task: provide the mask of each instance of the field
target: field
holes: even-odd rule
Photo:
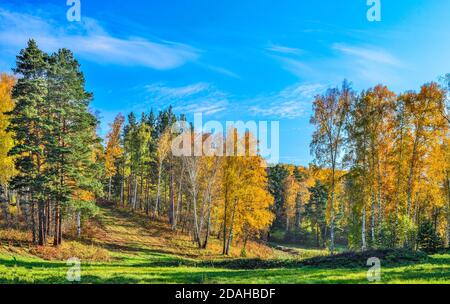
[[[240,247],[235,246],[230,258],[223,258],[220,254],[220,241],[213,240],[209,250],[197,250],[187,235],[173,233],[163,222],[151,222],[143,216],[102,207],[100,220],[88,228],[89,240],[67,240],[59,250],[49,247],[37,248],[27,243],[28,234],[17,231],[0,230],[0,284],[21,283],[71,283],[66,278],[70,266],[65,261],[72,256],[81,259],[81,283],[245,283],[277,284],[282,283],[345,283],[368,284],[367,275],[366,257],[362,255],[353,255],[330,258],[325,251],[291,247],[288,252],[261,244],[253,243],[249,244],[246,258],[240,258]],[[387,252],[385,257],[381,258],[381,283],[450,283],[450,253],[443,253],[427,256],[423,255],[400,257]]]

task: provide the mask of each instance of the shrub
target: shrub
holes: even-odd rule
[[[430,252],[435,252],[440,248],[442,248],[443,244],[442,240],[437,233],[433,225],[430,221],[426,221],[420,225],[417,236],[417,244],[419,248],[425,251]]]

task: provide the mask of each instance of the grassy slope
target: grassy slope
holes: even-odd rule
[[[367,283],[366,274],[368,268],[359,267],[345,268],[308,267],[261,269],[246,270],[242,269],[227,269],[219,263],[220,255],[220,241],[212,240],[211,249],[205,251],[197,250],[188,237],[171,232],[167,225],[160,223],[150,225],[148,220],[138,215],[131,216],[125,213],[102,208],[101,222],[91,233],[91,241],[66,242],[62,249],[58,250],[42,248],[37,249],[24,243],[27,237],[22,235],[22,242],[5,242],[5,235],[0,235],[1,244],[0,251],[0,283],[67,283],[66,274],[69,267],[62,261],[71,256],[81,257],[82,265],[82,283]],[[382,283],[450,283],[450,254],[433,255],[425,262],[417,264],[382,268]],[[253,243],[247,253],[252,257],[287,259],[293,256]],[[321,252],[298,249],[300,258],[320,254]],[[239,249],[235,248],[233,253],[236,257],[239,253]],[[54,260],[44,260],[38,256],[49,258]]]

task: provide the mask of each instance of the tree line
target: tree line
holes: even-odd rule
[[[280,165],[269,170],[270,189],[275,198],[276,219],[272,229],[286,229],[288,239],[299,239],[322,246],[328,246],[333,251],[337,243],[354,249],[407,247],[412,248],[436,248],[450,243],[450,146],[448,92],[450,76],[446,75],[440,83],[434,82],[423,85],[418,92],[410,91],[396,95],[385,86],[379,85],[359,93],[355,92],[346,80],[340,88],[332,88],[314,99],[311,123],[315,128],[310,149],[315,158],[314,163],[308,168],[296,168]]]

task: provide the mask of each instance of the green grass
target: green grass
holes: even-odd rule
[[[324,252],[302,248],[297,248],[300,254],[287,257],[283,254],[277,255],[276,250],[269,260],[255,256],[248,259],[231,258],[223,259],[215,252],[198,253],[189,241],[172,236],[161,239],[168,234],[163,228],[147,227],[144,219],[142,224],[137,220],[129,221],[127,214],[122,215],[109,209],[102,209],[104,220],[101,224],[105,233],[93,239],[91,244],[85,246],[95,246],[107,251],[108,259],[104,261],[92,262],[81,261],[81,283],[87,284],[104,283],[242,283],[278,284],[283,283],[340,283],[367,284],[367,271],[369,267],[365,266],[366,256],[354,254],[350,257],[344,254],[332,259],[326,257]],[[70,267],[58,257],[54,260],[45,260],[32,254],[35,251],[26,251],[26,246],[18,247],[3,244],[0,248],[0,284],[31,283],[52,283],[68,284],[66,276]],[[402,260],[393,253],[389,253],[381,258],[382,275],[380,283],[450,283],[450,253],[435,254],[427,257],[411,255]],[[72,247],[77,251],[84,250],[83,245],[69,246],[68,253]],[[172,246],[180,246],[175,251]],[[319,256],[311,260],[310,256]],[[154,237],[160,232],[160,237]]]
[[[367,268],[360,267],[344,268],[307,267],[289,268],[257,269],[248,270],[207,267],[183,266],[184,263],[192,263],[193,261],[165,254],[153,253],[130,255],[122,254],[113,262],[82,263],[81,268],[82,283],[240,283],[259,283],[263,284],[296,283],[368,283],[366,278]],[[64,262],[47,261],[35,258],[23,257],[15,257],[2,254],[0,258],[0,284],[15,283],[71,283],[66,280],[66,274],[69,268]],[[430,256],[426,262],[411,265],[382,267],[382,283],[450,283],[450,254],[445,254]]]

